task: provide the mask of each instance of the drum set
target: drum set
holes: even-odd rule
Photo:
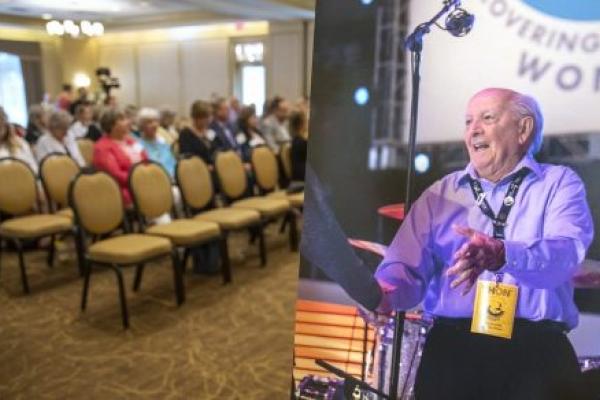
[[[389,383],[391,364],[394,320],[391,318],[383,323],[376,323],[369,321],[376,326],[376,334],[372,347],[368,350],[365,367],[366,375],[366,383],[387,396],[380,396],[365,390],[352,392],[344,389],[344,379],[325,378],[314,375],[305,376],[296,389],[296,399],[305,400],[387,400],[389,393]],[[433,320],[420,312],[407,312],[405,318],[399,371],[398,400],[415,400],[414,388],[416,375],[420,362],[427,333],[433,324]],[[600,356],[578,358],[583,374],[600,371]]]
[[[296,398],[304,400],[335,400],[339,399],[364,400],[386,400],[389,393],[389,383],[392,355],[392,347],[394,331],[394,321],[392,317],[384,322],[371,322],[375,325],[376,331],[375,339],[371,348],[367,353],[365,368],[366,384],[386,395],[381,396],[365,390],[353,391],[344,395],[344,382],[340,379],[325,378],[312,375],[307,376],[300,382],[296,391]],[[414,400],[414,387],[415,379],[427,333],[432,325],[432,320],[419,312],[407,312],[405,318],[400,364],[398,398],[400,400]]]

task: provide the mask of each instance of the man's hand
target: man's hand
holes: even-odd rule
[[[497,271],[505,262],[505,253],[504,244],[501,240],[496,239],[467,227],[453,225],[455,232],[468,238],[468,242],[463,245],[454,255],[454,265],[446,271],[446,276],[458,276],[451,282],[451,287],[455,288],[466,282],[466,285],[462,292],[463,295],[467,294],[471,289],[479,276],[483,270]]]

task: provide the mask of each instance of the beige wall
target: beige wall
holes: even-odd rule
[[[77,39],[65,38],[61,40],[61,52],[60,52],[62,68],[62,82],[74,84],[73,80],[76,73],[85,73],[91,78],[91,90],[95,90],[97,86],[95,75],[95,70],[98,65],[98,42],[94,39]]]
[[[276,94],[295,100],[304,93],[309,79],[310,69],[307,65],[310,61],[306,48],[312,53],[312,32],[305,33],[306,25],[302,20],[282,23],[250,22],[242,25],[230,24],[110,33],[100,38],[88,39],[61,39],[49,37],[41,30],[25,30],[18,34],[0,28],[0,39],[37,41],[41,44],[45,90],[55,97],[64,81],[72,83],[74,75],[79,72],[86,73],[91,79],[93,91],[98,89],[94,70],[99,66],[109,67],[113,75],[120,79],[121,88],[114,92],[121,104],[159,107],[167,105],[186,115],[192,101],[199,99],[209,99],[212,94],[230,96],[233,92],[233,65],[231,45],[240,38],[258,38],[264,40],[266,46],[265,63],[267,71],[267,98]],[[312,21],[308,25],[312,30]]]

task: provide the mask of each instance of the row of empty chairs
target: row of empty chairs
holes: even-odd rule
[[[182,157],[178,162],[176,170],[176,182],[182,197],[184,218],[178,218],[171,188],[171,181],[165,170],[157,163],[146,161],[134,165],[130,173],[129,186],[134,201],[133,210],[127,210],[124,206],[118,184],[106,173],[85,169],[81,171],[71,158],[65,155],[51,154],[40,163],[40,176],[51,214],[29,214],[37,205],[36,177],[26,164],[18,160],[9,158],[0,160],[0,180],[15,183],[0,187],[0,212],[11,217],[0,222],[0,250],[3,240],[11,240],[17,247],[24,293],[29,291],[22,246],[24,241],[50,236],[48,264],[53,265],[55,236],[74,233],[79,269],[84,278],[81,308],[85,311],[92,269],[96,266],[108,267],[116,273],[124,328],[130,326],[121,267],[131,265],[136,267],[133,289],[139,290],[145,263],[163,257],[171,257],[177,305],[185,302],[185,289],[182,276],[185,271],[176,248],[190,249],[209,242],[218,243],[221,257],[221,272],[225,283],[231,281],[227,239],[230,232],[248,229],[258,240],[261,265],[267,264],[263,228],[268,223],[282,217],[290,224],[290,247],[295,250],[298,243],[296,217],[303,204],[303,194],[290,194],[276,190],[277,166],[275,157],[268,148],[257,148],[253,155],[254,172],[262,195],[247,197],[247,181],[243,164],[236,153],[226,152],[218,155],[215,166],[226,207],[216,207],[211,173],[205,163],[198,157]],[[171,223],[153,225],[149,222],[165,214],[171,214]],[[137,227],[134,233],[126,217],[127,212],[134,214]]]

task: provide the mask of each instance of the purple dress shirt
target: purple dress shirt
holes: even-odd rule
[[[517,285],[519,289],[516,317],[534,321],[549,320],[564,322],[570,330],[578,324],[578,311],[574,303],[572,277],[585,255],[593,237],[593,224],[583,183],[576,173],[567,167],[538,163],[527,154],[511,173],[496,183],[480,179],[487,200],[496,215],[500,208],[509,185],[515,173],[525,166],[531,170],[522,183],[507,220],[505,246],[506,262],[499,271],[503,273],[503,282]],[[429,187],[414,204],[393,240],[376,272],[375,277],[385,289],[385,300],[395,309],[409,309],[423,301],[424,311],[434,316],[468,318],[472,317],[475,287],[466,295],[461,295],[463,285],[451,290],[450,282],[457,277],[446,277],[445,272],[452,264],[453,255],[468,239],[454,232],[452,224],[463,225],[493,236],[493,223],[476,204],[467,176],[479,178],[470,163],[464,170],[449,174]],[[486,270],[479,276],[479,280],[494,280],[496,274]]]

